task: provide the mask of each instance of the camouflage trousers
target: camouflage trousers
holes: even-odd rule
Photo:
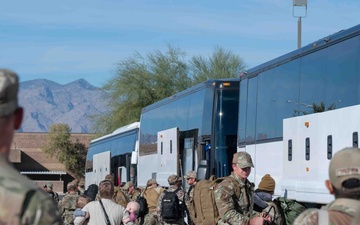
[[[161,223],[158,222],[157,213],[155,212],[149,212],[149,213],[145,215],[144,220],[144,221],[143,225],[157,225]]]
[[[65,225],[73,225],[74,223],[73,215],[74,211],[71,210],[71,211],[66,210],[63,214],[62,216],[64,224]]]

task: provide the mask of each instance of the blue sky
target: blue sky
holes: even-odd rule
[[[118,62],[130,56],[136,51],[144,55],[155,50],[165,51],[168,45],[181,48],[190,57],[196,55],[209,56],[216,45],[232,51],[242,57],[249,68],[253,67],[296,49],[297,45],[297,18],[293,17],[292,0],[152,0],[100,0],[72,0],[54,1],[44,0],[22,1],[15,0],[11,1],[0,0],[0,67],[9,68],[19,73],[21,81],[44,78],[63,84],[82,78],[94,85],[100,87],[113,76]],[[303,46],[333,33],[360,24],[360,0],[308,0],[307,17],[302,19],[302,42]]]

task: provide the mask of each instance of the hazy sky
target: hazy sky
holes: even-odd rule
[[[155,50],[165,51],[168,45],[181,48],[189,58],[194,55],[201,55],[206,57],[211,54],[216,45],[232,51],[242,57],[249,68],[253,67],[293,50],[297,49],[297,18],[293,17],[292,0],[152,0],[126,0],[66,0],[60,1],[38,0],[28,1],[8,0],[0,0],[0,67],[9,68],[19,73],[21,81],[44,78],[63,84],[82,78],[97,86],[101,86],[113,76],[117,63],[130,56],[136,51],[144,55]],[[306,45],[331,34],[358,24],[360,20],[360,0],[308,0],[307,17],[302,19],[302,46]]]

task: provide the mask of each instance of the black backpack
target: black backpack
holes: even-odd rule
[[[161,210],[161,216],[164,222],[169,223],[171,223],[177,221],[181,218],[183,217],[183,212],[182,203],[179,199],[177,195],[177,193],[180,189],[180,188],[172,192],[165,190],[164,192],[164,196],[161,202],[162,203]]]
[[[147,214],[148,214],[149,211],[147,202],[145,198],[141,195],[139,195],[136,200],[136,201],[139,205],[140,207],[136,214],[138,218],[139,217],[143,217]]]

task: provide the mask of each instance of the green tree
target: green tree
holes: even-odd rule
[[[94,132],[102,134],[107,134],[124,125],[140,120],[141,110],[145,107],[165,98],[169,97],[194,85],[209,79],[216,79],[223,78],[238,77],[245,67],[242,59],[230,51],[225,50],[219,47],[215,48],[212,55],[207,59],[200,56],[196,56],[186,61],[186,54],[178,48],[168,46],[167,52],[163,52],[156,50],[144,56],[137,52],[120,62],[117,67],[114,77],[105,84],[103,89],[109,93],[111,97],[110,110],[107,114],[91,116],[94,126]]]
[[[201,56],[193,56],[190,62],[190,67],[192,71],[192,76],[194,84],[202,82],[209,79],[233,78],[237,78],[241,75],[239,74],[244,71],[246,66],[242,58],[234,53],[230,50],[226,50],[220,47],[215,47],[211,56],[210,55],[207,59]]]
[[[64,164],[66,169],[72,173],[79,179],[84,177],[84,171],[86,159],[86,149],[84,144],[76,142],[77,143],[72,143],[70,139],[71,135],[70,133],[71,131],[70,127],[66,124],[53,124],[50,128],[47,140],[47,144],[44,151],[48,154],[53,157],[54,156],[62,163]]]
[[[142,108],[162,99],[170,96],[191,86],[191,79],[187,74],[187,66],[185,60],[185,53],[179,49],[169,46],[165,53],[157,50],[148,54],[144,57],[137,52],[119,63],[114,77],[106,83],[103,89],[111,95],[110,112],[104,115],[98,115],[94,117],[95,125],[95,132],[106,133],[111,132],[121,126],[128,124],[132,122],[139,121]]]

